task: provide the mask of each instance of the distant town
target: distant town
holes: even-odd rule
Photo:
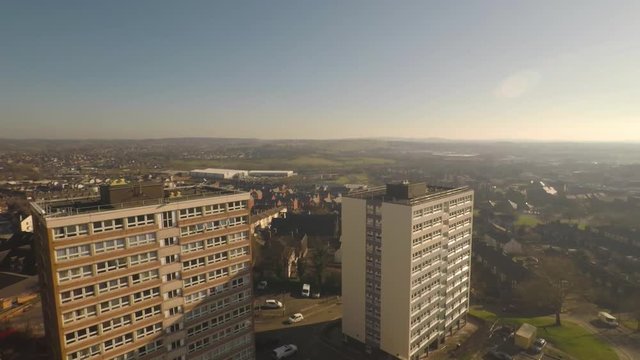
[[[640,147],[636,144],[514,143],[382,140],[245,140],[199,138],[127,141],[0,141],[0,359],[267,359],[294,356],[298,359],[640,359]]]

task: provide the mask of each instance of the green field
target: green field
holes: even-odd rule
[[[519,325],[523,323],[528,323],[538,327],[538,336],[548,340],[558,349],[578,359],[610,360],[614,360],[618,359],[617,355],[610,347],[588,331],[573,322],[563,321],[563,325],[559,327],[553,325],[555,321],[554,316],[540,316],[542,317],[522,318],[517,317],[509,318],[500,318],[501,322]],[[496,314],[483,309],[470,309],[470,314],[491,323],[499,318]]]
[[[390,164],[395,162],[389,159],[370,157],[309,156],[298,156],[291,158],[242,159],[201,160],[172,160],[167,165],[168,168],[176,170],[191,170],[199,168],[223,168],[246,169],[265,169],[288,170],[290,169],[295,171],[307,169],[332,169],[349,168]]]
[[[542,222],[534,215],[529,215],[521,214],[516,221],[515,225],[517,226],[534,227]]]

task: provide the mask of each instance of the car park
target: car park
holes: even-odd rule
[[[286,358],[291,356],[297,353],[298,349],[296,345],[292,344],[287,344],[289,345],[284,345],[277,348],[272,351],[271,355],[272,359],[276,359],[277,360]]]
[[[263,308],[274,309],[278,309],[283,307],[283,305],[280,301],[272,299],[267,299],[264,304],[263,307]]]
[[[302,314],[300,313],[296,313],[292,315],[287,319],[287,323],[291,324],[299,322],[303,320],[304,318]]]

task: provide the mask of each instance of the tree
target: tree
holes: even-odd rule
[[[314,270],[318,285],[322,286],[327,266],[329,262],[329,255],[327,247],[325,245],[321,245],[314,249],[312,255],[313,264]]]
[[[297,275],[299,279],[302,279],[304,276],[306,272],[306,262],[304,258],[299,258],[297,261],[296,266],[297,264]]]
[[[555,314],[555,325],[561,326],[561,313],[568,295],[573,294],[580,293],[583,288],[584,279],[580,274],[571,260],[564,257],[553,256],[543,259],[534,278],[521,284],[518,289],[521,298],[524,305],[534,309],[543,309],[551,311]]]

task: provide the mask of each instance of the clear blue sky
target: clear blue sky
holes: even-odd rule
[[[196,136],[282,138],[407,137],[443,137],[457,139],[618,140],[640,141],[640,1],[569,1],[303,1],[49,1],[7,0],[0,2],[0,137],[33,138],[136,138]]]

